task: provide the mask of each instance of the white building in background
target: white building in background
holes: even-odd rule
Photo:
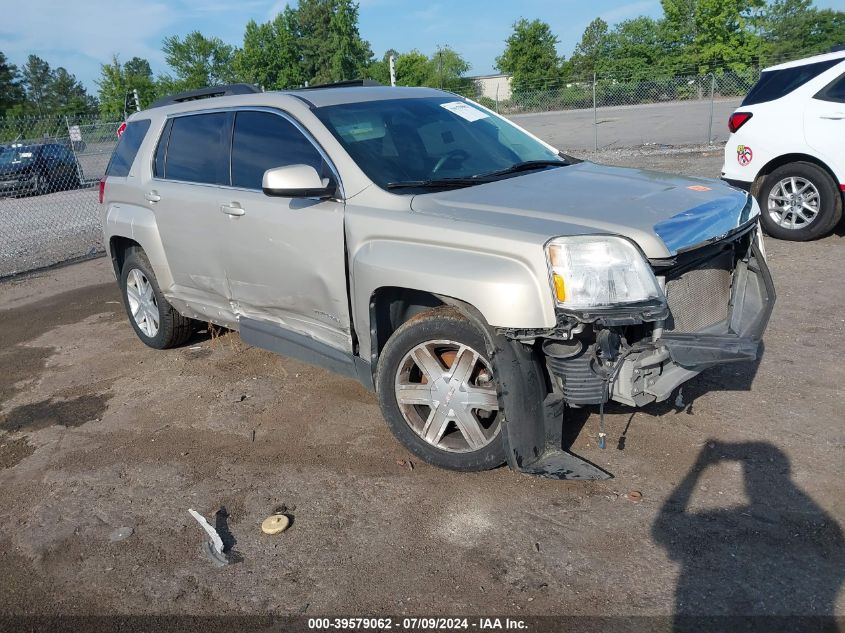
[[[477,88],[479,97],[486,97],[496,101],[506,101],[511,99],[511,76],[503,74],[488,75],[476,76],[467,78],[475,81]]]

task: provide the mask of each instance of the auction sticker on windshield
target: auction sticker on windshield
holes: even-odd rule
[[[484,112],[473,107],[463,102],[456,101],[439,104],[444,108],[468,121],[472,122],[481,119],[488,118],[489,115]]]

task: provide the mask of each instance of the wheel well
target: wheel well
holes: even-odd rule
[[[374,365],[382,349],[389,338],[401,325],[416,315],[432,308],[444,305],[443,301],[433,294],[428,292],[398,287],[383,287],[378,289],[372,294],[370,302],[370,317],[372,356],[372,361]]]
[[[798,153],[793,153],[780,156],[772,160],[761,169],[752,185],[751,192],[755,197],[758,197],[766,177],[776,169],[784,165],[795,162],[806,162],[814,164],[826,171],[838,185],[836,176],[828,166],[817,158],[809,155]]]
[[[109,250],[116,276],[119,280],[121,274],[123,263],[125,260],[128,249],[132,247],[136,247],[141,248],[139,244],[132,239],[120,236],[115,236],[110,239],[109,246]]]

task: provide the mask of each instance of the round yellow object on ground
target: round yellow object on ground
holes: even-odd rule
[[[284,514],[275,514],[265,519],[261,524],[261,528],[264,533],[272,535],[280,533],[289,527],[290,523],[290,519]]]

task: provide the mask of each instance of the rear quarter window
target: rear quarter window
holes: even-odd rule
[[[818,93],[815,96],[816,99],[841,103],[845,103],[845,73],[829,84]]]
[[[792,92],[835,65],[841,62],[840,58],[779,70],[765,71],[743,101],[741,106],[748,106],[771,101],[781,98]]]
[[[114,151],[106,171],[106,176],[126,177],[128,174],[151,123],[150,119],[145,119],[129,122],[124,132],[120,138]]]

